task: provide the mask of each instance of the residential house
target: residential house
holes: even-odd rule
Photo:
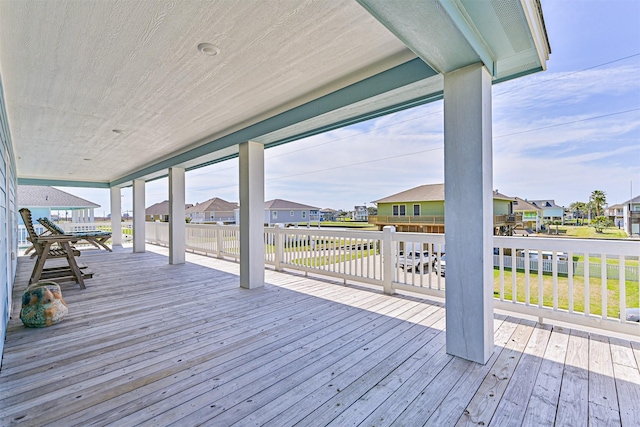
[[[352,215],[352,220],[357,221],[364,221],[364,222],[368,221],[368,210],[366,206],[355,206]]]
[[[34,219],[45,217],[52,219],[52,211],[71,211],[71,218],[64,217],[75,223],[90,223],[94,222],[94,210],[100,207],[100,205],[87,200],[49,186],[18,185],[17,189],[18,203],[18,208],[28,208],[31,212]],[[23,225],[22,218],[18,215],[18,223]]]
[[[445,229],[444,213],[445,209],[444,205],[445,199],[444,195],[445,189],[445,184],[431,184],[420,186],[374,201],[377,205],[378,214],[369,218],[369,222],[376,225],[381,229],[387,225],[394,225],[397,231],[436,233],[444,233]],[[514,214],[512,205],[513,199],[494,190],[493,194],[494,224],[494,235],[511,235],[515,227],[520,224],[517,218]]]
[[[640,236],[640,196],[637,196],[623,203],[624,207],[623,216],[623,227],[627,233],[631,236]]]
[[[525,229],[535,230],[537,232],[541,230],[542,220],[542,209],[539,207],[524,199],[518,197],[514,197],[513,204],[513,212],[522,216],[522,222]]]
[[[625,204],[621,203],[622,204],[617,204],[605,207],[604,212],[604,216],[607,216],[614,225],[619,228],[624,228],[624,224]]]
[[[320,209],[319,214],[321,222],[322,221],[336,221],[338,213],[338,211],[333,209],[327,208],[323,208],[325,209]]]
[[[153,221],[168,222],[170,217],[169,212],[169,201],[165,199],[165,201],[157,203],[146,208],[145,211],[145,220],[153,222]],[[186,204],[184,209],[187,209],[193,205],[191,204]]]
[[[197,203],[186,209],[186,213],[192,224],[195,223],[220,222],[229,224],[231,223],[235,223],[235,211],[240,206],[235,202],[229,202],[223,199],[216,197],[201,203]]]
[[[537,207],[541,210],[541,216],[544,221],[563,221],[564,217],[564,207],[556,205],[554,200],[529,200],[528,202]]]
[[[282,224],[293,224],[306,223],[319,220],[319,208],[282,199],[276,199],[265,202],[264,221],[265,225]],[[237,208],[235,211],[235,220],[238,224],[240,220],[240,212]]]

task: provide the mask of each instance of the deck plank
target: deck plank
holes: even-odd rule
[[[553,330],[545,353],[539,371],[530,399],[528,403],[523,421],[523,425],[553,425],[556,415],[562,382],[562,378],[564,370],[564,366],[569,340],[569,332],[561,327],[555,326]]]
[[[615,338],[610,338],[611,352],[617,393],[620,411],[621,422],[622,426],[640,426],[640,410],[638,410],[640,402],[640,374],[633,350],[630,342]]]
[[[496,409],[496,413],[489,425],[497,426],[512,425],[521,425],[536,381],[551,334],[552,326],[538,324],[532,334],[521,358],[504,392],[504,395]]]
[[[146,253],[131,253],[130,249],[114,248],[114,252],[84,250],[81,260],[95,272],[83,291],[74,283],[64,283],[62,290],[70,312],[63,322],[44,329],[25,329],[18,318],[20,297],[30,275],[34,261],[20,256],[0,380],[0,425],[77,426],[204,425],[267,426],[316,425],[462,425],[473,420],[493,424],[554,425],[639,425],[637,403],[640,398],[640,343],[555,327],[551,331],[531,321],[495,315],[495,351],[485,366],[445,354],[445,305],[425,297],[383,294],[370,286],[266,269],[264,288],[249,290],[239,288],[238,263],[187,253],[185,265],[168,265],[167,249],[148,246]]]
[[[456,426],[475,425],[482,423],[482,425],[488,425],[496,410],[526,346],[532,333],[533,333],[535,324],[533,322],[523,321],[516,329],[512,338],[480,386],[473,398],[456,424]]]
[[[320,347],[289,364],[280,364],[279,369],[270,368],[268,372],[260,372],[255,375],[265,374],[258,378],[266,382],[260,383],[259,390],[269,390],[274,397],[291,388],[290,381],[297,382],[303,380],[341,360],[346,359],[348,363],[352,358],[359,358],[359,353],[366,355],[366,359],[374,358],[373,366],[389,352],[393,352],[397,346],[404,346],[409,341],[417,341],[421,334],[427,334],[431,333],[430,329],[422,327],[417,323],[405,322],[401,325],[395,325],[393,320],[383,317],[366,326],[372,329],[363,335],[365,328],[360,327],[356,334],[361,333],[357,338],[335,350],[331,348],[338,342],[331,337],[326,337],[331,343],[327,346]],[[181,424],[189,425],[198,420],[209,420],[213,423],[220,425],[227,425],[237,420],[239,414],[243,414],[242,408],[237,408],[236,405],[245,406],[243,403],[253,403],[254,396],[250,394],[251,402],[244,401],[243,396],[249,393],[255,394],[255,381],[245,374],[242,382],[235,381],[227,385],[225,391],[229,391],[216,403],[218,409],[213,411],[205,406],[180,419]],[[175,417],[177,412],[174,407],[169,416]],[[361,368],[367,364],[361,361],[356,367]],[[295,380],[289,379],[291,375],[295,375]],[[392,341],[397,345],[387,345]],[[336,385],[334,390],[341,388]],[[221,405],[226,411],[220,410]],[[248,390],[241,390],[244,386]],[[334,384],[338,381],[334,378]]]
[[[580,331],[572,330],[570,334],[567,350],[564,372],[562,377],[562,381],[559,401],[556,416],[555,424],[559,426],[576,426],[576,427],[588,425],[589,421],[589,337],[587,333]]]
[[[495,348],[494,353],[485,365],[477,364],[472,364],[470,368],[466,370],[460,379],[442,399],[424,425],[436,427],[446,425],[454,425],[459,419],[489,372],[493,367],[496,361],[501,355],[519,323],[519,319],[509,317],[500,322],[495,335]]]
[[[610,346],[608,338],[600,335],[590,334],[589,345],[589,425],[615,426],[621,424]]]

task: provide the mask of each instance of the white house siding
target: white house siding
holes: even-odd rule
[[[14,155],[7,120],[2,83],[0,78],[0,225],[1,229],[0,234],[0,355],[2,354],[11,307],[11,297],[17,262],[17,224],[16,195],[17,184],[15,172],[16,168]]]

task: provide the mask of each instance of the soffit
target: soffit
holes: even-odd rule
[[[395,34],[421,58],[435,70],[442,74],[482,61],[496,81],[502,81],[545,69],[550,50],[539,0],[495,0],[489,1],[467,0],[415,0],[410,2],[394,0],[358,0],[366,9]]]
[[[23,178],[110,182],[260,121],[408,61],[416,56],[408,48],[354,1],[312,2],[288,1],[269,2],[177,1],[87,1],[55,1],[43,2],[0,2],[0,67],[19,177]],[[197,44],[208,41],[221,49],[216,57],[198,53]]]

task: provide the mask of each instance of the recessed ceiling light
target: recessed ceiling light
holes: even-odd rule
[[[202,43],[198,45],[198,50],[202,53],[209,56],[215,56],[219,54],[220,53],[220,49],[212,44],[208,43]]]
[[[122,130],[118,129],[114,129],[111,131],[117,134],[123,134],[126,133]]]

